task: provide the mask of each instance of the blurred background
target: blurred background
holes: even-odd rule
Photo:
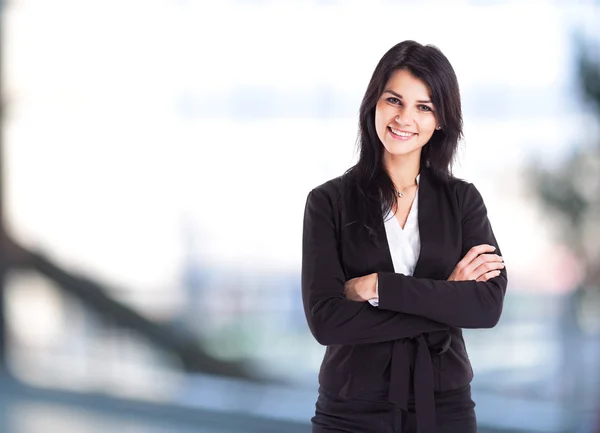
[[[466,135],[454,173],[476,184],[483,195],[511,277],[502,320],[493,330],[467,330],[465,337],[476,376],[472,385],[481,432],[600,432],[600,1],[375,1],[13,0],[1,2],[1,48],[2,136],[0,144],[0,433],[99,432],[116,429],[123,433],[242,432],[308,432],[317,392],[317,374],[324,350],[309,333],[302,310],[300,280],[302,221],[306,196],[313,187],[341,174],[354,163],[358,107],[374,66],[387,49],[406,38],[439,46],[454,66],[462,91]]]

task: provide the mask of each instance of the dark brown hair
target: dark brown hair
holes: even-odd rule
[[[458,81],[450,62],[437,47],[430,45],[423,45],[409,39],[394,46],[386,52],[377,65],[372,75],[361,104],[359,114],[359,134],[357,145],[360,156],[358,162],[343,175],[351,191],[351,200],[358,205],[359,223],[367,228],[370,233],[381,218],[381,204],[385,215],[391,209],[396,199],[393,183],[383,165],[382,159],[384,148],[377,134],[375,124],[375,112],[377,103],[392,73],[400,69],[406,69],[415,77],[423,81],[430,90],[432,102],[436,108],[436,119],[442,130],[435,130],[431,138],[421,151],[421,167],[426,166],[439,181],[449,181],[452,177],[452,167],[459,141],[462,137],[462,112]]]

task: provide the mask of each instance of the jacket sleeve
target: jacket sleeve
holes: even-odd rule
[[[339,257],[331,200],[326,194],[318,189],[313,189],[308,196],[305,209],[303,229],[302,263],[301,280],[303,304],[308,325],[315,339],[322,345],[332,345],[374,343],[412,337],[425,333],[448,330],[448,326],[426,318],[406,313],[380,310],[364,302],[357,302],[346,299],[344,293],[345,277]]]
[[[448,281],[419,278],[393,273],[378,272],[379,308],[392,311],[407,313],[429,318],[449,325],[464,328],[493,328],[498,322],[502,312],[504,296],[507,288],[507,273],[504,267],[499,275],[485,282],[467,281]],[[501,255],[499,248],[487,215],[487,210],[481,195],[473,184],[466,184],[462,201],[462,248],[461,259],[474,245],[489,244],[496,247],[495,253]]]

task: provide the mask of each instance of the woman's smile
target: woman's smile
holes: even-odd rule
[[[403,141],[406,141],[412,138],[417,133],[414,133],[397,129],[390,126],[388,128],[392,137],[392,138]]]

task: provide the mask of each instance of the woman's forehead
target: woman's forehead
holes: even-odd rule
[[[384,87],[383,91],[391,92],[402,98],[418,100],[430,100],[430,92],[429,88],[424,81],[414,76],[407,69],[400,69],[392,73]]]

